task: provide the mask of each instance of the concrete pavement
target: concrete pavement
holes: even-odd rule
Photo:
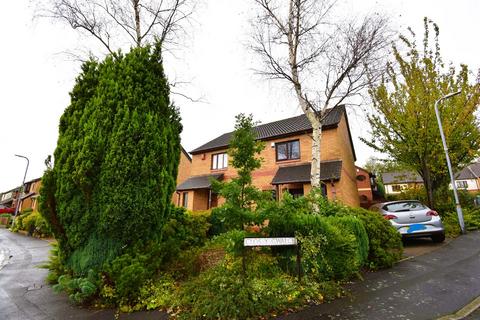
[[[466,305],[480,295],[480,232],[471,232],[450,242],[434,251],[399,263],[394,268],[367,274],[364,281],[359,281],[349,286],[349,296],[332,302],[307,308],[300,312],[279,317],[284,320],[343,319],[369,320],[382,319],[413,319],[417,320],[436,319],[444,315],[452,314]]]

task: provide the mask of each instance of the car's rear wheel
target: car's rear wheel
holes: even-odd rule
[[[445,239],[445,234],[443,233],[439,234],[436,234],[431,236],[432,241],[436,243],[440,243],[444,241]]]

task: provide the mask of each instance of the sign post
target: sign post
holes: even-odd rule
[[[297,267],[298,281],[301,282],[301,256],[300,245],[295,237],[279,237],[263,238],[246,237],[244,240],[244,248],[259,247],[264,247],[269,246],[267,247],[280,246],[295,246],[296,250],[297,260],[296,258]],[[245,256],[245,249],[242,258],[242,262],[243,274],[245,278],[246,269]]]

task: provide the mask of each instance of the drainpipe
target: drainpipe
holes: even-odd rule
[[[208,205],[207,209],[210,209],[211,208],[212,196],[212,191],[213,190],[209,189],[208,201]]]

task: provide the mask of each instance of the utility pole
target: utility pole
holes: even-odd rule
[[[456,209],[459,222],[462,234],[465,234],[465,229],[462,209],[460,203],[457,191],[455,180],[452,169],[445,137],[438,108],[438,104],[444,100],[455,96],[461,93],[461,91],[457,91],[444,96],[436,101],[434,106],[437,120],[439,128],[443,146],[445,153],[448,168],[451,182],[454,194]]]
[[[24,175],[21,187],[18,193],[15,210],[14,217],[12,224],[12,227],[15,223],[15,221],[19,210],[20,202],[22,194],[19,192],[22,192],[23,193],[25,181],[29,165],[29,159],[25,156],[15,154],[16,158],[17,157],[23,158],[27,160],[27,164]]]

